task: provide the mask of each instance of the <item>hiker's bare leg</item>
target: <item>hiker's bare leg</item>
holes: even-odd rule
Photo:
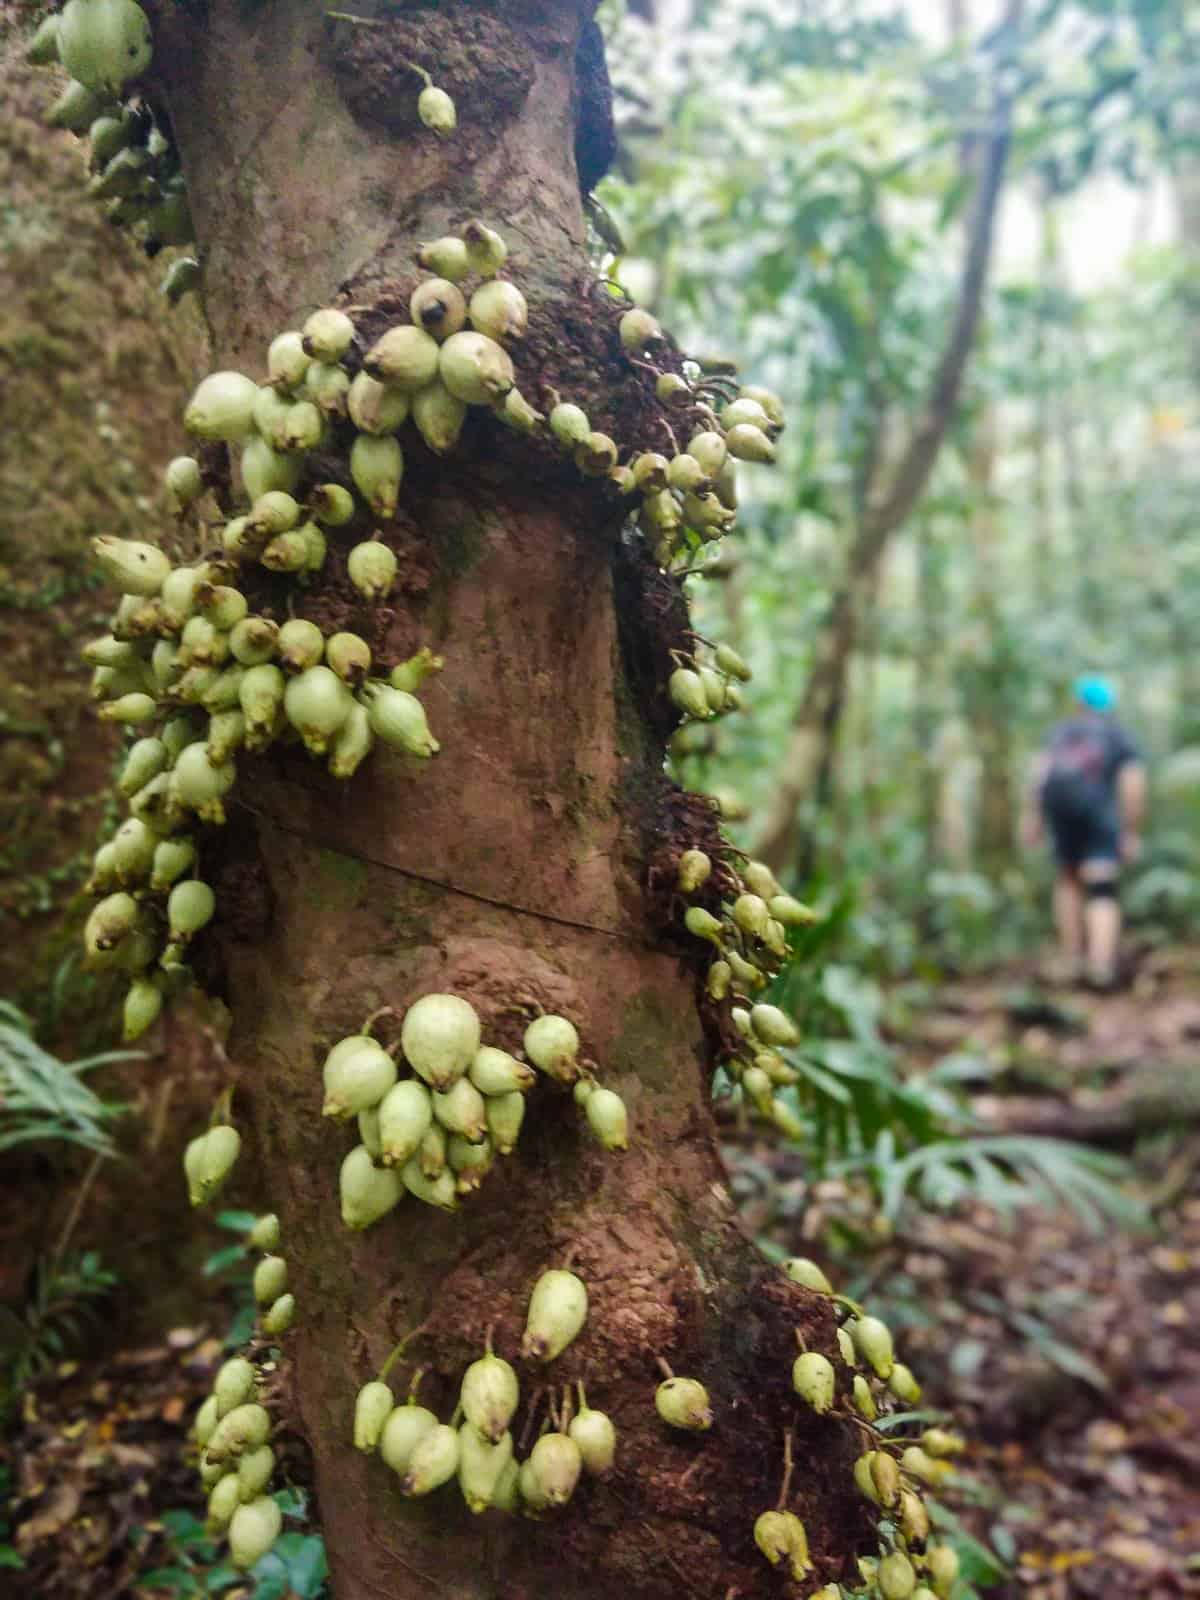
[[[1085,899],[1086,947],[1090,977],[1099,984],[1110,984],[1117,974],[1122,921],[1120,904],[1117,894],[1118,865],[1109,859],[1082,863],[1080,871]]]
[[[1081,965],[1084,954],[1084,913],[1082,888],[1076,869],[1064,866],[1060,868],[1054,887],[1054,912],[1061,960],[1067,971],[1072,972]]]

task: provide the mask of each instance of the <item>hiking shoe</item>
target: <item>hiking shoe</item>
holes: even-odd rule
[[[1093,992],[1102,994],[1115,992],[1121,985],[1121,975],[1117,967],[1102,967],[1095,964],[1089,964],[1083,979],[1086,987]]]
[[[1037,974],[1039,981],[1051,987],[1073,987],[1085,982],[1087,977],[1087,970],[1084,962],[1057,955],[1046,961]]]

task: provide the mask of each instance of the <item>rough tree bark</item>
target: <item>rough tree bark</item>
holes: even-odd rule
[[[812,667],[793,719],[792,733],[778,767],[770,803],[753,853],[778,873],[787,871],[798,854],[804,828],[804,811],[836,735],[848,667],[856,644],[864,602],[877,567],[893,533],[905,522],[924,490],[955,410],[982,303],[1010,137],[1011,93],[998,78],[989,133],[980,165],[955,315],[925,403],[903,455],[886,482],[871,482],[849,544],[842,583],[832,598],[814,648]],[[1009,0],[1001,32],[1010,39],[1020,22],[1023,0]]]
[[[672,716],[663,686],[684,625],[679,591],[621,531],[618,504],[555,456],[473,413],[459,450],[443,463],[409,443],[399,516],[383,530],[402,560],[399,590],[371,624],[332,551],[332,576],[299,610],[366,629],[384,662],[430,644],[447,663],[426,701],[443,754],[424,769],[379,750],[348,786],[288,752],[243,762],[218,901],[230,909],[218,942],[235,1022],[236,1104],[252,1118],[263,1195],[280,1214],[300,1312],[291,1340],[299,1417],[311,1446],[337,1597],[550,1597],[796,1594],[754,1550],[751,1525],[778,1493],[796,1328],[837,1359],[830,1306],[766,1269],[738,1228],[706,1108],[712,1043],[696,1012],[697,959],[668,929],[679,913],[654,878],[691,842],[716,843],[711,812],[667,792],[660,770]],[[407,312],[415,246],[479,214],[502,231],[531,309],[530,336],[515,353],[520,388],[536,405],[552,382],[627,447],[654,437],[652,386],[619,353],[613,305],[590,288],[574,148],[580,105],[575,49],[591,18],[591,0],[492,0],[417,9],[359,5],[379,26],[330,21],[306,0],[259,6],[212,0],[204,14],[164,3],[155,14],[155,70],[180,146],[203,258],[216,364],[261,374],[268,340],[322,302],[348,305],[368,338]],[[348,1235],[338,1219],[337,1170],[351,1139],[320,1120],[322,1050],[374,1008],[449,989],[471,1000],[489,1041],[513,1048],[533,1007],[565,1012],[632,1113],[632,1149],[610,1156],[583,1137],[569,1096],[538,1095],[520,1149],[454,1217],[408,1203],[365,1234]],[[557,1522],[474,1518],[450,1495],[404,1503],[388,1470],[350,1447],[353,1397],[399,1336],[423,1323],[413,1358],[432,1367],[421,1396],[448,1416],[462,1371],[493,1328],[498,1352],[515,1359],[529,1289],[542,1269],[570,1261],[590,1288],[589,1325],[549,1373],[557,1385],[579,1377],[620,1428],[620,1468],[611,1484],[589,1484]],[[854,1430],[815,1415],[797,1419],[796,1509],[807,1523],[820,1582],[843,1574],[870,1527],[850,1480]],[[710,1435],[668,1434],[654,1415],[655,1355],[708,1384],[718,1417]],[[419,62],[457,101],[460,131],[441,143],[416,123],[416,80],[401,59]],[[527,1398],[546,1380],[518,1362]]]

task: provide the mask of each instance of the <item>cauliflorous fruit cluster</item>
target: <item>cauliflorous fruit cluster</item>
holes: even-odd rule
[[[760,862],[747,861],[740,869],[725,857],[715,864],[706,852],[694,848],[682,851],[677,863],[676,888],[685,901],[716,887],[722,897],[718,913],[699,905],[688,905],[681,918],[688,933],[713,945],[715,953],[705,978],[708,999],[725,1008],[743,1046],[723,1064],[723,1070],[749,1105],[786,1135],[794,1138],[803,1132],[795,1106],[777,1092],[801,1083],[801,1075],[780,1051],[797,1046],[801,1040],[793,1020],[779,1008],[753,999],[789,962],[788,929],[812,924],[815,914],[801,902],[784,893],[770,869]]]
[[[198,1449],[200,1481],[208,1492],[208,1531],[227,1535],[233,1565],[248,1570],[272,1547],[281,1529],[282,1515],[269,1490],[277,1460],[270,1442],[272,1420],[264,1400],[262,1362],[241,1353],[225,1361],[217,1373],[210,1394],[200,1406],[192,1425],[192,1437]],[[287,1290],[287,1262],[277,1253],[281,1229],[274,1213],[259,1216],[247,1235],[247,1246],[264,1252],[253,1271],[253,1293],[260,1312],[260,1331],[266,1339],[280,1335],[291,1325],[295,1299]]]
[[[367,1453],[377,1452],[384,1464],[399,1476],[401,1493],[417,1498],[455,1480],[469,1509],[476,1514],[490,1508],[534,1517],[563,1507],[570,1499],[583,1473],[603,1478],[614,1466],[617,1432],[607,1415],[588,1406],[583,1384],[565,1390],[559,1407],[551,1396],[543,1429],[522,1461],[511,1429],[522,1399],[516,1368],[493,1352],[490,1341],[484,1353],[464,1372],[457,1405],[447,1423],[417,1401],[419,1372],[404,1403],[397,1404],[386,1376],[404,1345],[398,1346],[378,1376],[359,1389],[352,1422],[355,1447]],[[573,1340],[587,1321],[587,1287],[574,1272],[553,1268],[540,1276],[531,1293],[520,1356],[544,1364],[553,1361]],[[543,1391],[539,1386],[531,1402],[536,1409]]]
[[[48,124],[87,137],[89,147],[87,195],[103,207],[105,217],[115,226],[134,228],[150,256],[165,248],[193,243],[194,231],[178,154],[169,126],[141,98],[127,94],[127,86],[147,72],[153,56],[149,17],[135,0],[69,0],[63,9],[45,18],[27,44],[27,60],[36,65],[62,64],[73,80],[45,113]],[[172,263],[160,287],[172,305],[200,284],[200,266],[195,257],[181,256]]]
[[[101,716],[137,731],[118,781],[131,815],[97,855],[89,887],[101,898],[86,938],[89,962],[130,972],[125,1035],[133,1040],[156,1018],[166,997],[189,979],[188,943],[217,911],[212,889],[197,873],[204,826],[222,826],[242,753],[255,754],[278,740],[301,743],[339,779],[350,779],[378,741],[424,761],[439,751],[416,691],[442,661],[426,648],[382,677],[365,636],[292,615],[287,592],[319,584],[331,537],[347,537],[346,572],[367,607],[386,599],[398,578],[400,564],[385,532],[399,505],[405,466],[399,432],[409,425],[437,455],[454,449],[471,407],[486,407],[509,426],[556,441],[585,475],[610,477],[638,505],[637,520],[663,563],[724,531],[734,514],[713,512],[718,488],[733,500],[733,460],[769,460],[783,413],[769,391],[743,389],[714,411],[720,379],[689,381],[651,366],[663,403],[686,406],[706,424],[673,458],[636,450],[625,467],[611,438],[593,431],[583,410],[552,393],[548,419],[520,394],[507,344],[525,335],[529,310],[518,286],[500,274],[509,256],[504,238],[479,219],[417,250],[424,276],[410,297],[410,321],[393,324],[367,344],[347,310],[325,306],[270,342],[263,384],[236,370],[214,372],[201,381],[184,412],[187,431],[236,450],[245,508],[225,514],[217,547],[196,563],[177,563],[151,542],[102,537],[93,542],[101,567],[123,593],[107,634],[86,646]],[[748,669],[734,650],[719,645],[712,658],[692,656],[673,673],[669,693],[689,716],[700,719],[735,708]],[[754,897],[743,893],[731,909],[745,949],[723,951],[723,962],[744,985],[786,956],[781,913],[748,923]],[[199,459],[180,455],[165,470],[165,496],[177,517],[193,516],[212,485]],[[655,319],[632,307],[618,318],[620,346],[639,364],[663,339]],[[584,1081],[578,1091],[593,1126],[620,1125],[608,1093]],[[720,942],[716,918],[699,906],[687,912],[692,931]]]
[[[920,1402],[921,1388],[909,1368],[896,1359],[892,1335],[885,1322],[834,1292],[824,1271],[811,1259],[796,1257],[782,1263],[789,1279],[833,1300],[842,1319],[836,1333],[842,1371],[823,1353],[801,1347],[792,1367],[792,1386],[799,1400],[818,1415],[849,1419],[871,1445],[853,1463],[853,1477],[858,1490],[879,1512],[880,1555],[858,1560],[861,1583],[850,1589],[831,1583],[816,1591],[810,1600],[841,1600],[844,1595],[865,1596],[875,1600],[948,1600],[958,1575],[958,1556],[950,1545],[931,1540],[931,1518],[923,1497],[923,1488],[940,1485],[953,1471],[949,1458],[965,1449],[965,1440],[944,1427],[926,1427],[916,1439],[878,1421],[895,1413],[897,1404],[907,1410]],[[772,1566],[785,1564],[798,1582],[811,1567],[803,1522],[783,1509],[790,1483],[789,1464],[779,1506],[757,1518],[755,1541]]]
[[[467,1000],[452,994],[427,994],[407,1008],[397,1044],[385,1050],[365,1027],[334,1045],[323,1064],[324,1115],[339,1120],[356,1119],[360,1142],[344,1158],[340,1172],[341,1214],[346,1227],[361,1231],[381,1219],[408,1193],[427,1204],[452,1212],[481,1185],[496,1158],[514,1151],[526,1115],[526,1100],[539,1075],[572,1089],[590,1130],[606,1149],[625,1149],[629,1138],[625,1102],[614,1092],[599,1086],[589,1064],[579,1060],[579,1034],[569,1019],[551,1014],[536,1018],[524,1032],[524,1061],[482,1040],[480,1019]],[[413,1076],[399,1076],[397,1057],[410,1067]]]

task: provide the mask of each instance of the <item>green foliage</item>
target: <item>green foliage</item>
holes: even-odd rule
[[[32,1035],[29,1019],[11,1003],[0,1000],[0,1153],[27,1143],[61,1142],[107,1155],[113,1152],[108,1126],[123,1108],[100,1098],[81,1079],[87,1072],[117,1061],[140,1058],[139,1052],[107,1051],[66,1064],[42,1049]]]
[[[65,1145],[93,1152],[97,1159],[114,1153],[108,1126],[124,1107],[101,1099],[81,1079],[86,1072],[137,1053],[108,1051],[66,1064],[42,1049],[33,1037],[29,1019],[12,1003],[0,1000],[0,1154],[25,1145]],[[19,1313],[0,1307],[0,1414],[8,1409],[26,1385],[76,1345],[86,1325],[97,1318],[101,1302],[117,1281],[93,1250],[74,1256],[58,1255],[38,1262],[32,1292]]]
[[[896,1218],[908,1196],[930,1209],[949,1210],[968,1200],[985,1205],[1010,1222],[1021,1207],[1036,1204],[1053,1209],[1066,1206],[1097,1235],[1112,1223],[1131,1230],[1145,1229],[1149,1220],[1143,1207],[1128,1197],[1120,1186],[1129,1169],[1121,1158],[1075,1143],[1026,1135],[939,1138],[901,1154],[894,1132],[887,1128],[878,1135],[871,1152],[845,1163],[845,1169],[865,1172],[876,1187],[884,1214]]]
[[[988,1135],[978,1130],[960,1088],[979,1073],[982,1065],[969,1056],[951,1055],[925,1073],[902,1077],[898,1054],[880,1034],[884,999],[877,985],[853,966],[829,959],[829,947],[848,924],[846,901],[827,920],[797,931],[793,939],[803,953],[772,987],[771,999],[795,1016],[804,1039],[799,1046],[779,1052],[800,1075],[800,1083],[776,1092],[806,1126],[802,1147],[813,1172],[855,1176],[868,1181],[883,1216],[895,1221],[909,1202],[931,1210],[949,1210],[968,1202],[983,1204],[1010,1223],[1024,1206],[1068,1207],[1091,1230],[1098,1233],[1111,1224],[1136,1231],[1149,1225],[1146,1211],[1124,1191],[1129,1166],[1122,1158],[1075,1143],[1027,1135]]]
[[[1192,7],[1152,0],[1043,0],[1031,20],[1043,46],[1030,65],[1027,88],[1028,110],[1021,132],[1021,152],[1056,194],[1065,192],[1104,170],[1115,170],[1132,183],[1150,181],[1159,162],[1197,152],[1197,128],[1184,103],[1180,85],[1193,80],[1200,60],[1200,24]]]
[[[240,1211],[224,1210],[216,1215],[215,1220],[219,1227],[238,1236],[237,1243],[222,1246],[208,1256],[202,1268],[205,1279],[218,1277],[234,1268],[240,1268],[252,1258],[244,1239],[257,1220],[254,1213]],[[254,1329],[256,1310],[248,1273],[241,1271],[234,1281],[235,1310],[223,1341],[226,1349],[238,1349],[250,1339]]]
[[[76,1256],[38,1262],[32,1294],[20,1315],[0,1307],[0,1414],[9,1409],[24,1386],[76,1347],[87,1326],[98,1319],[103,1301],[118,1281],[115,1274],[102,1266],[98,1253],[89,1251]]]
[[[10,1529],[5,1510],[11,1499],[12,1474],[10,1469],[5,1463],[0,1463],[0,1569],[9,1568],[22,1568],[25,1564],[19,1552],[10,1541]]]
[[[979,1600],[980,1591],[994,1588],[1012,1578],[1012,1569],[1016,1556],[1016,1548],[1002,1523],[992,1530],[992,1545],[990,1549],[970,1534],[956,1515],[938,1500],[929,1496],[927,1503],[933,1527],[943,1540],[954,1549],[959,1559],[959,1579],[954,1592],[958,1600]]]
[[[206,1530],[204,1521],[188,1510],[167,1511],[161,1518],[162,1534],[168,1548],[167,1562],[140,1575],[138,1595],[190,1600],[224,1593],[238,1584],[246,1600],[322,1600],[330,1594],[324,1542],[319,1534],[293,1529],[284,1532],[248,1574],[242,1573],[221,1558],[219,1545]],[[272,1496],[288,1519],[305,1524],[308,1520],[307,1498],[301,1490],[285,1489]],[[149,1539],[148,1529],[134,1529],[135,1543],[143,1546]]]

